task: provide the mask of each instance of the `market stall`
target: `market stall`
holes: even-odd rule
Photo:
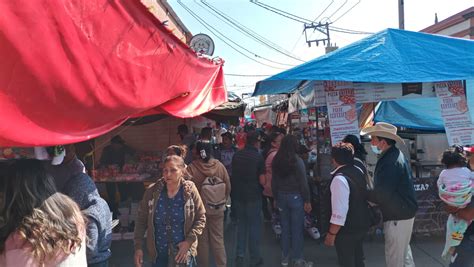
[[[392,29],[387,29],[343,48],[258,82],[253,95],[292,93],[289,103],[289,118],[295,113],[301,116],[302,110],[315,107],[318,113],[327,112],[324,117],[329,126],[316,132],[323,134],[318,136],[318,166],[315,176],[318,180],[323,181],[330,177],[322,157],[328,145],[338,142],[347,134],[359,135],[361,125],[365,124],[368,112],[360,109],[360,105],[371,106],[378,102],[402,99],[437,99],[443,120],[443,125],[447,135],[446,142],[450,145],[454,144],[469,145],[474,143],[474,126],[469,111],[474,111],[474,102],[466,99],[474,90],[474,41]],[[421,195],[425,192],[419,188],[429,188],[436,177],[432,177],[416,182],[415,190]],[[423,220],[425,229],[430,227],[425,220],[417,216],[415,223],[415,231]],[[401,149],[410,159],[410,147],[402,147]],[[421,214],[432,214],[429,210],[421,208]],[[427,203],[419,197],[421,207]],[[329,130],[329,141],[324,135]],[[323,194],[328,188],[320,190]],[[321,115],[316,115],[318,121]],[[319,127],[321,123],[315,123]],[[435,213],[440,214],[439,210]]]

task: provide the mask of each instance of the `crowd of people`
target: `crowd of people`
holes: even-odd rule
[[[278,219],[281,232],[281,266],[314,266],[303,256],[305,217],[313,211],[306,150],[297,137],[280,128],[268,125],[261,130],[249,125],[245,130],[226,131],[221,127],[216,130],[204,128],[199,137],[190,133],[186,125],[180,125],[177,130],[182,142],[167,148],[162,167],[162,176],[146,190],[140,203],[134,231],[134,263],[136,267],[144,265],[144,248],[154,267],[175,266],[229,266],[224,243],[224,224],[230,201],[230,218],[237,228],[236,253],[236,266],[261,266],[265,263],[261,253],[264,220]],[[17,160],[0,166],[0,189],[1,194],[0,266],[107,266],[111,253],[112,214],[106,201],[101,198],[93,181],[86,173],[84,165],[77,159],[73,145],[67,145],[63,162],[58,165],[36,160]],[[358,137],[349,135],[331,148],[333,170],[329,188],[331,213],[328,230],[324,238],[324,245],[335,247],[340,267],[364,267],[363,241],[370,227],[378,223],[373,207],[380,209],[383,220],[385,243],[385,262],[388,267],[415,266],[410,245],[415,214],[418,209],[409,162],[398,147],[403,144],[395,126],[381,122],[362,130],[361,135],[370,135],[372,151],[378,155],[373,177],[369,177],[365,161],[366,152]],[[447,204],[446,209],[450,214],[447,224],[446,245],[442,255],[450,260],[452,267],[474,265],[474,248],[473,231],[474,207],[471,203],[473,174],[468,163],[468,154],[463,147],[452,147],[443,154],[442,162],[447,168],[440,174],[438,185],[440,198]],[[102,161],[121,161],[111,151]],[[237,147],[239,134],[244,140],[244,146]],[[117,137],[111,146],[124,145]]]

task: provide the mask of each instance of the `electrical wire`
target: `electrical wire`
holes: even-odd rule
[[[347,4],[348,0],[345,0],[345,2],[332,14],[328,17],[328,20],[331,20],[329,19],[333,16],[341,9]]]
[[[373,32],[369,32],[353,30],[341,28],[333,26],[330,26],[330,30],[341,33],[353,34],[357,34],[366,35],[374,34]]]
[[[320,18],[327,10],[334,2],[334,0],[332,0],[330,4],[311,22],[316,22],[318,18]]]
[[[228,40],[237,46],[252,54],[256,57],[261,58],[270,62],[282,65],[286,65],[293,66],[288,64],[276,62],[265,58],[260,56],[245,48],[235,42],[223,34],[211,25],[206,22],[195,13],[187,7],[184,3],[179,0],[177,2],[194,18],[208,30],[212,33],[219,39],[235,51],[251,60],[265,66],[277,69],[287,69],[275,66],[270,65],[255,59],[249,56],[236,48],[223,39],[224,38]],[[219,37],[220,34],[223,38]],[[215,33],[217,32],[218,34]]]
[[[337,22],[337,21],[349,12],[362,1],[360,0],[356,3],[344,13],[336,19],[333,21],[331,22],[333,23]]]
[[[306,23],[311,23],[311,20],[298,16],[283,10],[277,8],[264,3],[257,0],[254,1],[254,2],[259,5],[263,7],[266,7],[275,11],[276,12],[283,14],[287,14],[287,15],[295,18],[301,21],[306,21]]]
[[[311,23],[311,21],[309,20],[301,20],[296,18],[279,12],[267,7],[263,5],[259,2],[255,0],[250,0],[250,2],[255,4],[267,10],[282,16],[294,21],[302,23]]]
[[[260,58],[267,61],[271,62],[271,63],[283,65],[293,67],[297,65],[291,64],[283,63],[275,61],[272,60],[259,55],[253,52],[239,44],[234,41],[226,36],[221,32],[211,25],[206,22],[195,13],[193,14],[200,18],[203,22],[213,29],[223,37],[235,45],[249,53],[253,54],[255,57]]]
[[[239,31],[244,34],[252,38],[258,42],[286,56],[299,61],[306,62],[302,59],[297,57],[290,52],[281,47],[255,32],[240,23],[236,20],[231,17],[204,0],[200,0],[208,9],[204,8],[201,4],[200,6],[205,9],[216,17],[220,20]],[[196,0],[194,1],[199,4]]]

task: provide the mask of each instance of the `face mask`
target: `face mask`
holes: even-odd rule
[[[382,151],[376,146],[372,145],[371,146],[372,151],[376,154],[381,154]]]

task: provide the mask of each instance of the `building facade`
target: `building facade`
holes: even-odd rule
[[[451,16],[446,19],[432,25],[420,31],[422,32],[449,36],[470,39],[474,39],[474,6]]]

